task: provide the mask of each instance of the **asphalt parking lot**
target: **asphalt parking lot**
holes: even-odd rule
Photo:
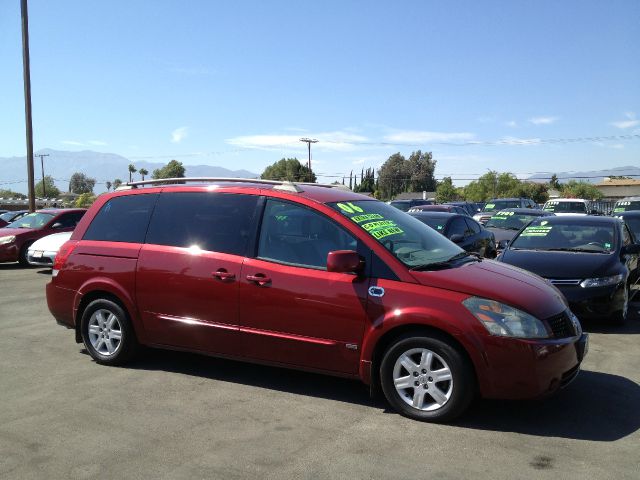
[[[47,310],[43,288],[50,278],[48,271],[0,264],[0,477],[5,478],[248,478],[431,478],[446,479],[469,478],[637,479],[640,464],[640,303],[635,302],[627,326],[619,328],[587,323],[584,328],[592,333],[590,350],[578,379],[555,398],[537,402],[480,401],[454,425],[434,425],[408,420],[392,412],[382,400],[370,400],[366,387],[353,381],[179,353],[148,350],[140,360],[125,369],[96,365],[75,341],[73,333],[57,325]]]

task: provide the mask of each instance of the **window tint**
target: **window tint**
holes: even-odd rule
[[[450,237],[455,234],[464,235],[467,229],[467,226],[463,218],[457,217],[452,220],[449,227],[447,234]]]
[[[266,206],[261,229],[258,254],[259,258],[295,265],[326,269],[327,255],[330,251],[339,250],[357,250],[357,242],[354,238],[329,219],[311,209],[286,202],[268,199]]]
[[[465,220],[468,226],[469,231],[469,235],[480,233],[481,229],[481,227],[477,222],[470,218],[466,218]]]
[[[195,247],[205,250],[238,255],[245,255],[248,241],[254,230],[254,217],[259,196],[208,192],[177,192],[161,194],[154,211],[145,243],[182,247]]]
[[[106,202],[91,223],[84,236],[83,240],[95,240],[119,242],[143,243],[149,220],[157,194],[139,194],[116,197]]]
[[[55,228],[75,228],[75,227],[79,221],[83,216],[85,212],[73,212],[61,215],[54,223],[55,224],[59,223],[61,225]]]

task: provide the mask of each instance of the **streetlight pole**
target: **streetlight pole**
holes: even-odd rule
[[[318,141],[317,139],[303,138],[301,138],[300,141],[308,144],[308,166],[310,179],[312,174],[311,165],[311,144],[313,143],[317,143]]]
[[[29,205],[29,211],[34,212],[36,207],[35,202],[34,168],[32,118],[31,99],[30,67],[29,48],[28,15],[27,0],[21,0],[22,37],[23,55],[23,70],[24,92],[26,130],[28,183]]]
[[[37,154],[39,155],[34,155],[40,157],[41,163],[42,180],[43,186],[43,197],[46,198],[46,189],[45,178],[43,162],[43,157],[49,156],[49,154]]]

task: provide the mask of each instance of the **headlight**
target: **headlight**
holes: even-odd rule
[[[584,288],[599,287],[615,285],[623,281],[625,275],[621,274],[607,277],[594,278],[586,279],[580,283],[580,286]]]
[[[523,338],[549,338],[550,335],[545,326],[540,320],[527,313],[504,304],[495,301],[477,297],[470,297],[462,302],[465,307],[479,320],[492,335],[508,337]]]
[[[14,242],[16,237],[12,235],[13,236],[6,236],[0,237],[0,245],[4,245],[6,244],[13,243]]]

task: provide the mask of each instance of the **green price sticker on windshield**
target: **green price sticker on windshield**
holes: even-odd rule
[[[495,204],[493,203],[489,203],[485,205],[485,209],[490,209],[495,207]]]
[[[337,206],[344,212],[349,214],[358,213],[363,213],[364,211],[362,208],[356,205],[351,202],[346,202],[348,203],[337,203]]]
[[[526,227],[524,231],[522,232],[521,236],[542,237],[546,236],[552,230],[553,226],[529,226],[531,227]]]

